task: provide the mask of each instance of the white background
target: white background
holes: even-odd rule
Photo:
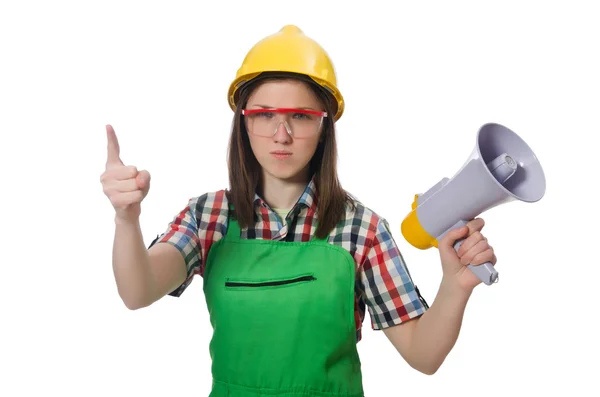
[[[366,3],[333,2],[307,1],[298,2],[185,2],[181,1],[1,2],[0,11],[1,242],[0,396],[60,396],[207,396],[210,388],[209,323],[198,277],[180,299],[167,297],[147,309],[129,312],[118,298],[111,267],[113,211],[98,182],[106,160],[106,123],[115,126],[124,162],[149,170],[153,179],[140,222],[148,244],[194,195],[227,187],[226,148],[232,113],[226,102],[226,91],[248,49],[258,40],[292,23],[323,45],[333,58],[348,108],[338,124],[340,176],[344,187],[389,221],[415,281],[431,305],[441,276],[437,250],[419,251],[405,243],[398,227],[410,208],[414,194],[425,190],[445,176],[451,177],[473,150],[477,129],[486,122],[499,122],[514,130],[535,150],[547,177],[546,197],[534,204],[512,202],[481,215],[488,222],[483,231],[498,253],[499,284],[478,287],[470,300],[458,343],[434,377],[420,374],[406,364],[381,332],[372,331],[369,317],[364,322],[364,339],[360,344],[366,396],[430,396],[445,392],[465,396],[566,392],[581,396],[593,396],[598,366],[598,207],[596,162],[600,101],[600,14],[590,1],[406,2],[370,1]]]

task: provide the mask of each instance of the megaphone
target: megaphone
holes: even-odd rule
[[[401,231],[406,241],[414,247],[424,250],[433,247],[438,247],[438,242],[451,230],[465,225],[480,214],[498,205],[517,200],[528,203],[538,202],[544,195],[546,188],[545,175],[540,163],[533,151],[516,133],[504,126],[496,123],[488,123],[481,127],[476,136],[476,144],[469,158],[452,178],[444,177],[423,194],[415,194],[411,210],[401,224]],[[469,268],[484,284],[489,285],[498,282],[498,273],[491,262],[478,265],[469,264]],[[454,249],[458,250],[464,239],[454,243]]]

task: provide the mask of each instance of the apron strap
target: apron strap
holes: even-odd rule
[[[225,240],[239,240],[240,236],[241,230],[237,221],[232,215],[234,208],[232,203],[229,203],[228,208],[229,208],[228,215],[228,224],[225,236]]]

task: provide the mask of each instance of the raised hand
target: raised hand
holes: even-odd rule
[[[108,197],[116,212],[116,216],[118,220],[127,221],[135,220],[139,218],[141,211],[141,203],[148,193],[150,186],[150,172],[143,170],[139,172],[136,166],[125,166],[120,157],[120,149],[118,139],[112,126],[106,125],[107,139],[107,158],[105,171],[101,175],[100,180],[102,184],[104,193]]]

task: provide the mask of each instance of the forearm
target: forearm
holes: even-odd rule
[[[440,288],[431,306],[418,320],[411,335],[410,347],[407,358],[415,368],[419,368],[426,373],[434,373],[441,365],[453,347],[459,335],[466,306],[471,293],[459,290],[442,280]]]
[[[144,243],[139,220],[131,221],[123,221],[115,219],[115,231],[113,247],[113,270],[119,294],[124,303],[130,309],[137,309],[148,305],[152,302],[152,298],[155,294],[156,284],[151,271],[149,255]]]

